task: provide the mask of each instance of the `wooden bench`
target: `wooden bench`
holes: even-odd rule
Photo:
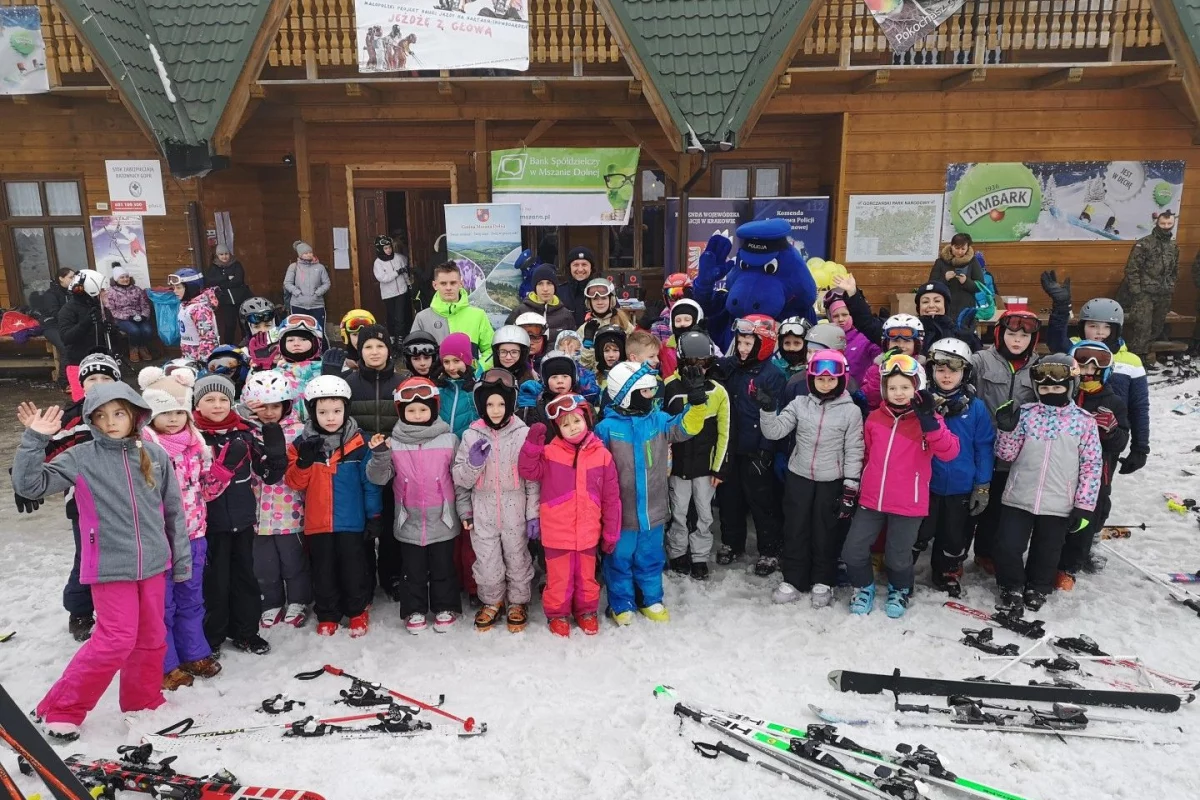
[[[59,377],[61,368],[57,352],[49,341],[38,336],[34,341],[39,342],[44,347],[45,355],[37,356],[0,356],[0,373],[10,370],[43,369],[49,369],[51,381],[57,381]],[[15,342],[11,337],[0,337],[0,342]],[[25,346],[32,347],[35,343],[32,341]]]

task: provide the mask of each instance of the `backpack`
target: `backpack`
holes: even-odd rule
[[[179,344],[180,336],[178,317],[181,302],[173,291],[156,290],[152,289],[147,292],[154,309],[158,336],[165,345],[174,346]]]
[[[975,282],[977,290],[975,297],[977,310],[976,319],[983,321],[991,320],[996,311],[995,299],[996,291],[994,277],[986,267],[985,260],[982,252],[977,251],[976,256],[984,280]]]

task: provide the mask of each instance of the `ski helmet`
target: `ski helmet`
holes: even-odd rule
[[[430,419],[425,425],[432,425],[439,415],[439,389],[433,381],[427,378],[419,376],[413,376],[401,382],[392,395],[400,419],[407,422],[404,412],[406,406],[416,403],[426,405],[431,411]]]
[[[693,280],[687,273],[673,273],[664,280],[663,295],[665,303],[669,308],[678,300],[686,297],[689,298],[693,296]]]
[[[517,397],[517,385],[512,373],[505,369],[498,367],[486,371],[473,390],[473,399],[480,419],[492,429],[498,430],[506,426],[515,412]],[[486,412],[487,401],[493,394],[501,396],[505,406],[505,414],[500,423],[492,423]]]
[[[530,335],[531,341],[533,336],[539,336],[544,335],[547,327],[547,321],[544,315],[534,312],[525,312],[516,317],[514,324],[526,331],[526,333]],[[541,329],[541,334],[529,334],[527,327],[536,327]]]
[[[239,316],[246,325],[268,322],[274,323],[275,307],[272,301],[264,297],[251,297],[243,302],[239,308]]]
[[[764,361],[770,358],[774,352],[778,339],[778,324],[772,317],[761,314],[753,314],[735,320],[733,327],[736,335],[749,335],[754,336],[757,344],[757,349],[751,353],[751,358],[758,361]]]
[[[1111,329],[1110,334],[1105,338],[1105,342],[1113,352],[1118,351],[1122,345],[1122,337],[1125,315],[1122,306],[1115,300],[1108,298],[1093,298],[1084,304],[1080,311],[1079,317],[1082,324],[1088,322],[1108,323]]]
[[[210,354],[205,365],[207,374],[215,374],[224,375],[232,380],[237,384],[243,380],[248,372],[249,364],[244,351],[229,344],[223,344],[217,346]],[[230,359],[237,361],[234,366],[219,364],[214,366],[214,362],[225,360]]]
[[[496,333],[493,339],[493,346],[494,348],[502,344],[516,344],[524,348],[529,348],[531,344],[529,334],[522,328],[515,324],[502,326]],[[544,318],[539,317],[544,322]]]
[[[807,333],[813,328],[813,324],[803,317],[794,316],[784,319],[779,325],[779,339],[781,340],[786,336],[796,336],[805,341]]]
[[[885,322],[883,328],[884,338],[889,340],[893,339],[910,340],[920,342],[924,336],[924,327],[920,319],[913,315],[901,313],[889,317]]]
[[[704,317],[703,310],[698,302],[690,298],[681,298],[671,308],[670,313],[671,331],[678,338],[684,331],[698,328]],[[675,317],[679,314],[689,314],[692,318],[692,323],[690,327],[681,329],[675,324]]]
[[[1103,342],[1092,340],[1082,340],[1073,344],[1069,353],[1078,365],[1094,364],[1098,371],[1099,380],[1101,384],[1106,384],[1112,372],[1113,356],[1111,349]]]
[[[676,350],[679,361],[701,361],[708,362],[714,359],[712,339],[705,332],[696,330],[688,330],[681,335],[677,342]]]
[[[925,372],[919,360],[914,356],[903,354],[894,354],[886,359],[880,366],[881,386],[881,392],[886,400],[886,392],[887,380],[891,375],[901,374],[910,378],[917,391],[925,389],[927,385]]]
[[[345,314],[341,319],[340,328],[343,342],[350,343],[349,335],[358,331],[365,326],[377,324],[376,318],[370,310],[362,309],[352,309]]]
[[[184,288],[183,301],[189,301],[200,295],[205,290],[203,276],[198,270],[190,268],[182,268],[168,275],[167,281],[170,288],[181,284]]]
[[[94,298],[98,297],[105,284],[104,275],[96,270],[84,269],[77,273],[71,284],[71,291],[76,294],[83,294]]]
[[[837,350],[825,349],[814,352],[808,362],[806,369],[806,380],[810,394],[823,400],[839,396],[847,387],[848,363],[843,353]],[[815,386],[815,380],[819,377],[833,377],[838,380],[835,389],[827,393],[818,391]]]
[[[294,313],[285,318],[281,326],[281,330],[278,340],[279,354],[290,363],[295,363],[317,359],[320,356],[324,338],[316,319],[310,315]],[[313,344],[309,351],[302,353],[289,353],[286,344],[287,339],[294,337],[302,338]]]
[[[164,365],[164,374],[169,375],[173,372],[180,369],[189,369],[195,376],[199,376],[203,370],[204,365],[197,360],[185,357],[180,357],[167,361]]]
[[[590,405],[582,395],[569,393],[554,398],[547,403],[545,409],[545,415],[553,424],[556,433],[558,433],[559,421],[564,415],[578,411],[583,417],[587,430],[591,430],[594,426],[593,413]]]
[[[844,351],[847,346],[846,332],[839,326],[829,322],[819,322],[808,330],[804,337],[807,346],[817,349],[826,349]]]
[[[298,393],[298,383],[293,375],[276,369],[270,369],[257,372],[248,377],[242,391],[241,399],[243,403],[257,402],[263,404],[282,403],[284,417],[290,413],[293,401]]]
[[[1008,360],[1016,359],[1033,353],[1039,341],[1040,335],[1041,322],[1033,312],[1025,311],[1014,311],[1006,310],[1000,316],[993,332],[993,339],[996,349]],[[1020,353],[1013,353],[1004,342],[1004,330],[1020,331],[1030,334],[1031,338],[1029,347]]]
[[[1078,364],[1070,355],[1059,353],[1045,356],[1039,360],[1029,369],[1038,401],[1044,404],[1061,407],[1070,404],[1077,390],[1079,373]],[[1064,386],[1066,393],[1043,394],[1036,389],[1042,386]]]
[[[384,234],[375,237],[374,244],[377,259],[389,261],[395,256],[395,246],[391,237]],[[385,257],[384,248],[390,246],[393,250],[393,255]]]
[[[591,278],[586,284],[584,288],[584,302],[586,307],[589,312],[593,312],[591,302],[594,298],[603,297],[608,297],[611,299],[615,293],[615,289],[611,281],[607,277]],[[610,314],[613,309],[613,305],[611,302],[609,308]]]
[[[932,379],[934,367],[939,364],[947,366],[954,370],[963,372],[963,377],[958,387],[954,391],[970,382],[972,373],[972,355],[970,347],[967,343],[959,339],[951,337],[947,337],[938,340],[931,345],[927,354],[927,371]],[[938,390],[936,382],[933,389]]]
[[[439,344],[434,334],[421,330],[413,330],[403,340],[401,344],[401,351],[407,368],[411,373],[417,374],[412,362],[415,357],[428,357],[432,359],[429,376],[434,376],[440,368]]]
[[[638,363],[627,361],[621,361],[608,372],[606,390],[612,405],[630,414],[646,414],[653,408],[653,400],[641,396],[640,390],[657,388],[658,380],[653,369],[648,362]]]
[[[317,415],[317,402],[321,399],[339,399],[343,401],[344,408],[348,411],[351,397],[351,389],[348,383],[340,377],[333,375],[321,375],[308,382],[304,389],[304,399],[309,418],[315,422]],[[343,418],[343,428],[346,422]],[[321,426],[316,426],[319,430]]]
[[[78,369],[78,379],[81,383],[88,377],[95,374],[101,374],[106,375],[114,381],[120,381],[122,377],[119,362],[112,356],[105,352],[94,352],[87,355],[80,361]]]
[[[604,346],[609,343],[617,345],[619,353],[618,363],[625,361],[626,353],[625,349],[626,335],[624,329],[617,325],[604,325],[597,330],[593,339],[593,350],[596,360],[597,370],[603,374],[607,369],[603,355]]]

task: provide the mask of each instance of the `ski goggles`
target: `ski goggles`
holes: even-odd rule
[[[274,311],[262,311],[260,312],[254,312],[247,314],[245,318],[248,323],[253,325],[254,324],[273,323],[274,319]]]
[[[1105,348],[1086,345],[1080,345],[1072,349],[1071,355],[1079,365],[1091,364],[1101,370],[1111,368],[1113,361],[1113,355],[1109,349]]]
[[[748,335],[760,335],[765,332],[770,332],[770,328],[763,322],[741,318],[736,320],[733,324],[733,329],[737,334]]]
[[[808,375],[815,377],[831,377],[838,378],[844,376],[846,371],[846,367],[845,362],[837,359],[822,358],[809,363],[808,368]]]
[[[967,360],[957,355],[950,353],[935,352],[929,355],[928,359],[932,364],[945,366],[954,371],[964,371],[968,364]]]
[[[401,403],[410,403],[416,401],[430,401],[436,399],[439,395],[439,391],[437,387],[430,383],[421,383],[416,385],[399,387],[394,394],[394,401]]]
[[[172,273],[167,276],[167,282],[168,286],[175,286],[198,280],[201,276],[195,276],[188,278]],[[82,282],[81,282],[75,285],[82,286]]]
[[[343,320],[342,325],[349,332],[357,332],[369,325],[376,323],[372,318],[363,316],[357,316]]]
[[[429,343],[422,342],[408,345],[404,347],[404,354],[410,358],[421,357],[434,357],[437,352],[437,346]]]
[[[898,326],[884,329],[884,336],[888,339],[916,341],[921,338],[923,332],[912,326]]]
[[[1031,376],[1035,382],[1048,382],[1063,383],[1069,381],[1072,377],[1072,369],[1069,365],[1057,363],[1044,363],[1040,362],[1035,364],[1031,367]]]
[[[1016,332],[1023,332],[1031,335],[1038,332],[1041,326],[1041,322],[1036,316],[1016,315],[1005,315],[998,322],[999,326],[1005,330]]]
[[[587,401],[582,397],[575,394],[565,394],[557,397],[548,403],[545,408],[545,414],[549,420],[555,421],[563,415],[577,410],[581,410],[587,408]]]
[[[881,367],[881,374],[886,377],[896,374],[900,374],[911,377],[919,374],[921,370],[921,364],[915,357],[904,354],[897,354],[888,358]]]
[[[287,316],[281,324],[281,328],[297,327],[319,333],[320,327],[316,318],[307,314],[295,313]]]
[[[610,282],[602,285],[594,285],[585,287],[584,293],[585,297],[589,298],[606,297],[610,296],[615,292]]]
[[[804,339],[810,327],[807,323],[788,320],[783,321],[785,322],[780,323],[779,332],[780,338],[790,335]]]
[[[509,370],[493,368],[484,373],[478,384],[484,387],[501,387],[511,389],[516,389],[516,379]]]

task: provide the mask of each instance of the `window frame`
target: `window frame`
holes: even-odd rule
[[[766,196],[790,197],[790,160],[763,160],[737,161],[721,161],[713,165],[712,175],[711,194],[712,198],[721,198],[725,196],[721,193],[722,179],[722,173],[728,170],[747,170],[747,195],[745,199],[752,201],[761,197],[755,193],[757,171],[761,169],[779,170],[780,175],[779,194]]]
[[[40,228],[44,231],[48,264],[48,279],[52,281],[60,266],[54,236],[54,228],[82,228],[88,263],[79,268],[90,268],[94,263],[84,177],[81,173],[37,174],[0,174],[0,255],[3,259],[9,307],[16,307],[26,303],[13,235],[13,228]],[[43,216],[10,216],[6,185],[12,183],[37,183]],[[45,183],[75,183],[78,192],[80,216],[50,216]]]

